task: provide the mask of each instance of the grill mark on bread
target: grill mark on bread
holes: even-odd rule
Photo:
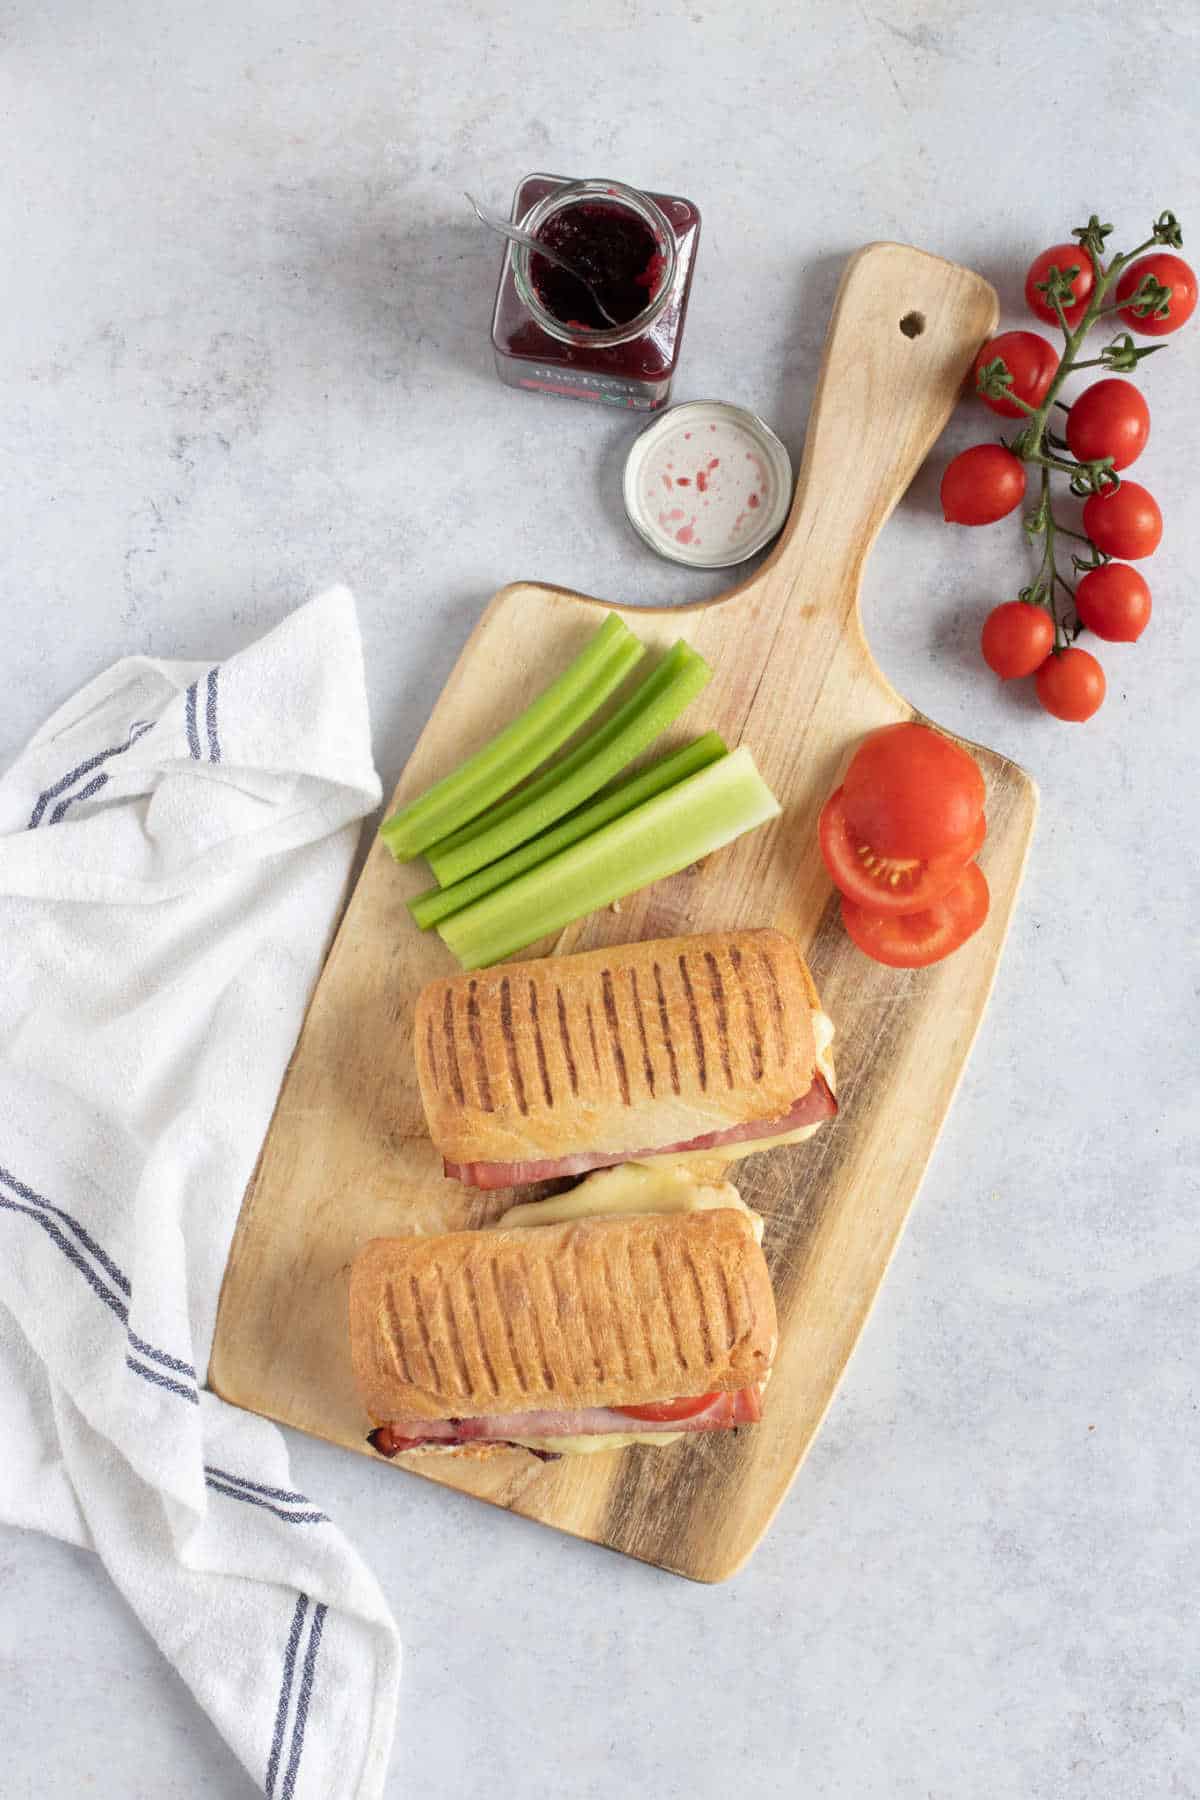
[[[519,1265],[529,1297],[528,1314],[537,1346],[540,1376],[546,1388],[552,1392],[556,1390],[557,1385],[556,1378],[548,1360],[541,1324],[538,1305],[532,1291],[533,1286],[526,1258],[522,1255],[519,1260]]]
[[[409,1274],[409,1296],[425,1355],[433,1376],[433,1385],[440,1389],[443,1385],[441,1373],[434,1351],[421,1299],[416,1274]]]
[[[728,1015],[724,985],[716,957],[711,950],[706,950],[705,957],[714,1008],[717,1020],[720,1058],[727,1087],[731,1088],[733,1084],[728,1028]]]
[[[678,958],[678,964],[687,1000],[696,1061],[701,1090],[707,1091],[707,1064],[704,1038],[695,995],[687,966],[686,953],[681,953]]]
[[[636,969],[631,966],[630,972],[632,995],[643,1056],[643,1070],[650,1097],[656,1097],[656,1081],[641,1000]]]
[[[786,1038],[783,1002],[776,969],[773,961],[764,950],[759,950],[759,959],[767,976],[779,1063],[782,1067],[786,1056]]]
[[[703,1342],[706,1361],[711,1365],[714,1360],[714,1350],[708,1314],[708,1309],[699,1273],[696,1267],[690,1244],[684,1244],[682,1251],[682,1255],[693,1284],[696,1296],[697,1312]],[[718,1259],[718,1267],[722,1266]]]
[[[586,1011],[592,1058],[595,1073],[598,1078],[600,1071],[600,1065],[596,1032],[591,1002],[589,1000],[586,1005]]]
[[[553,1090],[549,1074],[547,1058],[541,1028],[536,983],[531,980],[529,984],[529,995],[531,1015],[538,1065],[546,1107],[553,1110],[554,1102]]]
[[[624,1379],[632,1380],[632,1369],[628,1343],[625,1333],[624,1316],[627,1308],[623,1306],[617,1292],[611,1257],[602,1253],[601,1260],[614,1330],[620,1350]]]
[[[677,1096],[680,1092],[680,1084],[678,1064],[671,1032],[661,969],[660,965],[655,961],[653,968],[658,1006],[660,1025],[668,1056],[670,1074],[673,1091]]]
[[[443,1013],[443,1026],[452,1088],[456,1102],[461,1108],[465,1103],[465,1091],[458,1059],[454,1019],[453,990],[448,986],[445,993]]]
[[[748,1279],[744,1269],[739,1268],[739,1280],[744,1308],[744,1316],[747,1322],[747,1330],[751,1329],[755,1315],[753,1301],[750,1291]]]
[[[604,1365],[601,1356],[594,1323],[588,1309],[589,1284],[585,1280],[581,1264],[580,1237],[578,1232],[572,1234],[570,1241],[570,1256],[576,1292],[579,1297],[583,1338],[591,1349],[594,1378],[599,1382],[604,1379]]]
[[[498,1396],[500,1388],[490,1354],[480,1316],[480,1305],[476,1274],[472,1259],[468,1258],[463,1268],[464,1282],[471,1305],[471,1317],[474,1328],[474,1339],[478,1348],[492,1395]]]
[[[509,1358],[520,1388],[523,1393],[528,1391],[529,1384],[528,1377],[518,1354],[510,1311],[504,1302],[500,1287],[496,1258],[492,1255],[487,1264],[491,1276],[492,1286],[498,1310],[504,1324]]]
[[[741,950],[735,945],[730,945],[730,958],[745,1002],[748,1019],[752,1080],[760,1083],[764,1074],[763,1042],[752,990],[746,975]]]
[[[479,1092],[481,1109],[489,1113],[495,1110],[492,1095],[480,1020],[477,980],[473,979],[468,983],[467,1015],[469,1036],[474,1056],[477,1084]]]
[[[677,1362],[685,1372],[689,1368],[680,1335],[678,1322],[671,1296],[670,1287],[665,1275],[662,1245],[656,1238],[652,1247],[654,1261],[659,1285],[664,1299],[671,1330],[672,1344]]]
[[[732,1297],[730,1290],[727,1272],[722,1261],[718,1261],[716,1265],[721,1287],[726,1321],[726,1350],[731,1352],[737,1340],[736,1323]]]
[[[451,1284],[447,1281],[445,1270],[438,1264],[435,1270],[438,1286],[438,1294],[447,1328],[447,1339],[458,1379],[458,1392],[464,1396],[470,1393],[472,1385],[466,1362],[462,1338],[451,1295]]]
[[[518,1108],[522,1115],[527,1115],[529,1110],[528,1100],[514,1034],[510,980],[506,975],[501,982],[500,995],[500,1024],[511,1083],[515,1092]]]
[[[412,1376],[404,1341],[403,1320],[397,1303],[394,1283],[389,1281],[385,1287],[384,1308],[388,1330],[387,1335],[394,1366],[399,1377],[408,1385],[412,1385]]]
[[[576,1063],[568,1025],[567,1011],[561,987],[556,989],[556,1003],[560,1037],[567,1066],[573,1096],[577,1096],[579,1091],[578,1069]]]
[[[633,1310],[638,1319],[647,1360],[653,1377],[658,1376],[658,1366],[651,1335],[649,1331],[645,1308],[637,1303],[637,1283],[633,1260],[632,1240],[626,1238],[626,1255],[629,1271],[629,1289],[634,1297]]]
[[[564,1313],[562,1291],[559,1283],[557,1263],[551,1262],[547,1271],[555,1302],[555,1312],[565,1352],[565,1360],[572,1383],[578,1386],[581,1380],[573,1353],[574,1343],[574,1333],[568,1330]]]
[[[437,1071],[433,1022],[432,1012],[427,1016],[426,1025],[426,1036],[427,1064],[431,1083],[435,1092],[440,1091],[440,1086]]]
[[[605,1016],[623,1103],[627,1108],[631,1103],[630,1085],[624,1052],[621,1042],[620,1028],[617,1013],[611,971],[606,968],[602,973],[602,991]]]

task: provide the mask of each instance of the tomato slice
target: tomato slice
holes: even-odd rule
[[[882,856],[854,831],[846,815],[842,788],[838,788],[823,807],[819,823],[819,845],[827,869],[842,894],[865,909],[891,915],[907,915],[932,905],[958,883],[965,865],[976,856],[986,837],[986,818],[981,812],[967,835],[936,856],[925,859]]]
[[[845,811],[855,831],[877,851],[891,857],[927,859],[955,849],[974,827],[985,803],[985,783],[975,760],[954,740],[914,720],[879,728],[864,739],[852,757],[843,781]]]
[[[670,1422],[692,1417],[706,1409],[720,1397],[718,1391],[698,1396],[684,1397],[641,1405],[619,1407],[613,1409],[634,1418],[657,1422]]]
[[[982,926],[989,910],[989,893],[986,879],[976,863],[970,863],[955,885],[930,907],[903,917],[867,909],[844,897],[841,902],[842,920],[848,933],[857,946],[876,961],[894,968],[918,968],[937,963],[959,947]]]

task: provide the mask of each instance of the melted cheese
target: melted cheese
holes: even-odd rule
[[[574,1437],[556,1437],[537,1439],[512,1438],[506,1441],[532,1449],[559,1454],[582,1454],[621,1449],[629,1446],[643,1444],[662,1446],[674,1443],[687,1434],[676,1432],[663,1433],[619,1433]]]
[[[830,1052],[835,1030],[832,1020],[821,1011],[814,1011],[811,1016],[815,1043],[815,1061],[817,1069],[823,1074],[831,1090],[835,1090],[835,1072]]]
[[[758,1139],[750,1139],[681,1154],[677,1161],[697,1176],[718,1171],[726,1164],[760,1152],[807,1141],[827,1122],[820,1120],[788,1132]],[[836,1092],[835,1073],[831,1052],[834,1027],[829,1017],[819,1010],[811,1014],[815,1045],[815,1067],[823,1075],[831,1090]]]
[[[762,1219],[751,1211],[730,1182],[703,1182],[682,1163],[627,1163],[591,1173],[567,1193],[513,1207],[498,1220],[499,1227],[522,1227],[569,1222],[593,1217],[726,1209],[741,1210],[751,1218],[757,1242],[762,1241]]]

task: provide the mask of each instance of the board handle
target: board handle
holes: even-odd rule
[[[993,331],[999,314],[996,292],[981,276],[956,264],[904,245],[882,242],[865,246],[851,257],[842,276],[827,335],[793,505],[775,549],[754,583],[770,576],[769,586],[785,605],[793,588],[809,602],[819,597],[855,608],[862,566],[877,535],[946,424],[978,347]]]

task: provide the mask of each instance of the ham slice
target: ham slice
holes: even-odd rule
[[[571,1412],[535,1411],[448,1420],[401,1419],[376,1428],[368,1438],[379,1454],[389,1457],[430,1444],[507,1443],[518,1437],[538,1439],[617,1434],[644,1434],[709,1431],[757,1422],[761,1417],[761,1395],[758,1386],[718,1394],[703,1411],[678,1420],[653,1421],[633,1417],[615,1408],[590,1408]]]
[[[445,1176],[482,1189],[507,1188],[578,1175],[626,1162],[671,1154],[679,1154],[781,1135],[835,1116],[838,1104],[824,1077],[817,1072],[810,1087],[783,1116],[772,1120],[753,1120],[678,1143],[637,1150],[585,1152],[543,1161],[443,1163]]]

